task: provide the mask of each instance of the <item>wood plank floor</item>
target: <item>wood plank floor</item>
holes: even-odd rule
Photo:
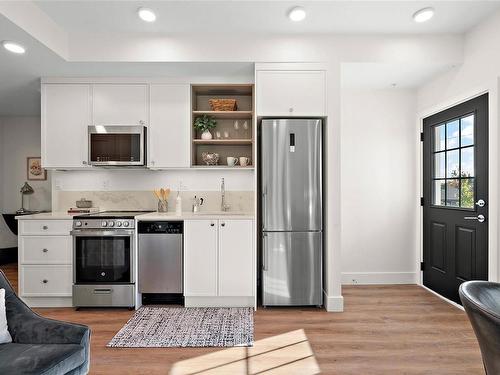
[[[104,346],[127,321],[133,313],[126,310],[116,309],[102,309],[77,311],[67,308],[36,309],[39,313],[47,317],[90,325],[92,332],[91,357],[91,374],[209,374],[292,374],[309,375],[317,372],[316,363],[324,374],[356,375],[425,374],[469,375],[484,374],[479,350],[475,337],[464,312],[452,306],[420,287],[413,285],[392,286],[344,286],[345,313],[331,313],[311,308],[259,309],[255,315],[255,338],[261,348],[275,341],[281,346],[259,358],[254,368],[247,365],[237,369],[237,361],[227,368],[216,367],[209,371],[185,372],[183,368],[193,368],[206,362],[206,368],[210,368],[216,357],[232,358],[239,355],[236,351],[245,349],[225,350],[209,348],[149,349],[111,349]],[[297,350],[305,343],[297,341],[297,345],[288,345],[285,338],[300,336],[303,331],[314,355],[296,362]],[[15,265],[1,266],[13,284],[17,284],[17,270]],[[291,365],[303,363],[307,366],[297,370]],[[282,367],[285,362],[289,362],[289,367]],[[307,352],[308,345],[302,349]]]

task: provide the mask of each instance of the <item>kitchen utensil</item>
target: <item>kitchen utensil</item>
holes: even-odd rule
[[[227,162],[227,165],[230,167],[234,167],[238,162],[238,158],[234,157],[228,157],[226,158]]]
[[[86,198],[81,198],[80,200],[76,201],[76,207],[79,208],[88,208],[92,207],[92,201],[88,200],[84,199]]]
[[[248,157],[244,157],[243,156],[239,157],[239,162],[242,167],[243,167],[247,166],[250,162],[250,159]]]
[[[219,155],[218,153],[208,152],[202,152],[201,157],[203,162],[207,165],[217,165],[219,160]]]

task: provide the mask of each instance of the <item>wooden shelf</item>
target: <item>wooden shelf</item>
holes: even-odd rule
[[[207,140],[199,139],[195,139],[194,138],[193,143],[199,145],[251,145],[252,143],[252,139],[215,139]]]
[[[193,117],[195,117],[203,115],[207,115],[222,119],[226,118],[227,119],[251,119],[253,116],[253,111],[193,111]]]
[[[254,167],[253,165],[245,166],[246,167],[236,166],[230,167],[226,165],[194,165],[189,169],[224,169],[243,170],[247,169],[251,170],[255,168]]]

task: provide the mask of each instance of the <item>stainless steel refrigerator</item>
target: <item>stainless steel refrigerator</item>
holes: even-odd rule
[[[322,119],[270,119],[261,121],[261,174],[262,252],[262,266],[263,306],[322,305],[323,301],[322,290],[323,225],[322,204]]]

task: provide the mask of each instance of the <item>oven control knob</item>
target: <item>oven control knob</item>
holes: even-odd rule
[[[76,221],[75,224],[76,227],[81,227],[82,226],[82,222],[80,221]]]
[[[106,227],[107,226],[107,222],[106,221],[102,221],[101,225],[102,227]]]
[[[123,223],[124,228],[125,227],[128,227],[129,225],[129,221],[128,223],[127,221]]]
[[[114,227],[114,222],[112,221],[111,220],[108,224],[109,227]]]
[[[118,221],[116,224],[117,227],[121,227],[122,225],[122,223]]]

